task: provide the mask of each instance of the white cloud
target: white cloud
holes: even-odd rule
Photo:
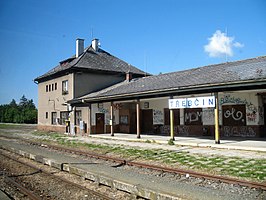
[[[211,57],[234,56],[233,55],[233,47],[237,48],[241,48],[245,45],[238,42],[234,42],[234,37],[230,37],[223,33],[219,30],[217,30],[213,35],[211,38],[208,38],[209,42],[208,44],[204,46],[204,49],[207,54]]]
[[[239,48],[243,48],[244,46],[245,45],[238,42],[236,42],[232,45],[234,45],[234,47]]]

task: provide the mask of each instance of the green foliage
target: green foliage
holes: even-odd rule
[[[171,137],[171,139],[169,139],[168,144],[170,145],[174,145],[174,141]]]
[[[34,104],[32,99],[30,100],[29,100],[23,95],[18,105],[14,99],[12,99],[12,100],[9,104],[1,105],[0,106],[0,122],[5,123],[23,123],[32,124],[37,123],[37,110]]]

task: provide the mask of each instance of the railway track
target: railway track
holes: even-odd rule
[[[33,192],[22,185],[22,183],[17,181],[5,174],[5,172],[2,172],[2,174],[4,181],[6,181],[10,183],[14,186],[16,187],[25,195],[30,199],[33,200],[41,200],[41,198],[33,193]]]
[[[86,151],[81,151],[76,149],[63,147],[62,146],[40,143],[34,142],[30,140],[26,139],[11,137],[10,138],[22,140],[33,145],[37,145],[42,147],[49,148],[55,150],[72,153],[74,154],[81,155],[88,157],[105,160],[114,162],[121,166],[124,165],[132,166],[142,168],[164,172],[177,174],[188,175],[191,177],[206,179],[221,182],[237,185],[243,186],[251,188],[266,190],[266,184],[264,183],[254,182],[227,177],[223,176],[211,175],[209,174],[196,172],[191,170],[187,170],[174,168],[162,167],[163,166],[154,165],[138,162],[136,162],[124,159],[109,156]]]
[[[91,199],[96,199],[109,200],[113,199],[106,195],[93,190],[83,186],[70,181],[66,179],[56,175],[44,169],[39,168],[32,164],[19,160],[19,157],[15,157],[1,151],[0,155],[5,157],[6,158],[23,165],[33,169],[37,172],[50,177],[59,181],[61,185],[63,183],[70,185],[72,189],[74,187],[79,189],[80,190],[85,191],[86,195],[87,193]],[[39,200],[43,199],[32,191],[23,185],[23,183],[18,180],[16,180],[11,176],[15,176],[13,175],[7,175],[6,173],[2,173],[4,180],[5,180],[9,182],[18,188],[24,194],[29,198],[33,200]]]

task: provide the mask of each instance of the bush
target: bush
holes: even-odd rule
[[[171,139],[169,139],[168,144],[170,145],[174,145],[174,141],[171,137]]]

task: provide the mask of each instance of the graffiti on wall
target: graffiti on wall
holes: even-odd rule
[[[190,123],[195,122],[201,120],[202,112],[203,111],[195,111],[197,112],[193,112],[185,113],[185,122],[189,122]]]
[[[163,116],[163,112],[160,110],[153,110],[153,124],[163,124],[164,123]]]
[[[214,124],[214,116],[215,118],[214,113],[214,109],[212,108],[210,109],[203,109],[202,114],[203,118],[205,123],[210,124]]]
[[[102,113],[106,113],[104,114],[109,113],[109,110],[104,108],[103,108],[98,108],[98,112]]]
[[[248,104],[247,100],[245,99],[237,98],[233,96],[232,96],[229,94],[227,94],[220,98],[220,105],[227,104],[225,103],[238,104]]]
[[[189,134],[189,129],[190,131],[189,126],[178,126],[178,134],[184,136],[188,136]]]
[[[249,103],[247,106],[247,111],[248,111],[246,115],[247,115],[247,120],[250,122],[255,122],[257,118],[257,114],[258,110],[253,104]]]
[[[184,112],[184,119],[185,125],[201,125],[202,123],[202,109],[200,108],[191,108],[189,109],[185,109]]]
[[[225,110],[224,115],[225,118],[229,118],[230,117],[234,120],[236,121],[243,120],[243,115],[242,111],[238,110],[237,110],[233,107],[230,109]]]
[[[122,103],[115,103],[113,104],[114,110],[118,110],[122,109]]]
[[[259,121],[263,121],[264,116],[263,111],[263,110],[261,107],[261,106],[256,107],[252,102],[249,102],[245,99],[237,98],[228,94],[229,95],[224,95],[224,96],[220,98],[220,105],[221,105],[229,103],[234,104],[245,104],[246,106],[246,115],[242,117],[246,117],[247,121],[255,123],[258,119],[259,117]],[[234,112],[233,109],[230,114],[229,111],[227,113],[223,113],[229,117],[230,115],[235,120],[241,119],[241,114],[238,110],[238,112]]]
[[[258,109],[259,120],[260,122],[264,122],[264,107],[263,106],[259,106]]]
[[[177,135],[188,136],[189,134],[190,129],[189,126],[174,126],[174,134]],[[169,135],[170,135],[170,126],[168,125],[164,125],[160,127],[161,134],[162,133]]]
[[[242,126],[224,126],[223,128],[224,136],[232,136],[249,137],[254,137],[256,136],[256,132],[254,131],[252,127]]]

